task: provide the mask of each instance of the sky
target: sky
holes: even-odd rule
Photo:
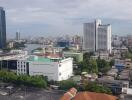
[[[111,24],[112,26],[112,33],[117,34],[123,35],[124,34],[131,34],[132,32],[132,5],[131,0],[0,0],[0,6],[5,8],[6,14],[7,34],[8,37],[14,37],[16,31],[20,31],[22,36],[24,37],[31,36],[59,36],[63,34],[82,34],[83,32],[83,23],[90,22],[94,21],[94,19],[101,19],[104,24]]]

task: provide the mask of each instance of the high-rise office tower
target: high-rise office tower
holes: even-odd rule
[[[110,24],[104,25],[101,23],[101,20],[95,20],[95,22],[89,23],[84,23],[83,29],[84,33],[83,44],[83,49],[87,51],[96,51],[100,50],[109,51],[107,52],[111,53],[111,26]]]
[[[1,6],[0,8],[0,49],[7,47],[6,46],[6,25],[5,12],[3,8]]]

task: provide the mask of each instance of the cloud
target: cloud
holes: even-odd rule
[[[89,21],[92,19],[98,18],[105,19],[109,20],[110,24],[115,23],[111,20],[113,19],[117,19],[113,21],[115,21],[120,20],[118,21],[126,20],[121,24],[126,25],[127,25],[132,18],[132,14],[129,12],[132,12],[132,4],[130,0],[0,0],[1,6],[5,7],[6,12],[7,22],[7,32],[11,34],[13,34],[17,29],[21,29],[22,32],[31,34],[38,33],[51,33],[55,34],[66,33],[82,33],[82,23]],[[113,32],[122,32],[120,31],[126,32],[130,32],[130,26],[129,28],[125,27],[125,29],[118,30],[114,28]],[[113,25],[119,25],[117,24],[119,23],[115,24]]]

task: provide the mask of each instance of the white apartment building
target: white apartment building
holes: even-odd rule
[[[111,26],[110,24],[106,25],[102,25],[101,20],[96,20],[95,22],[89,23],[84,23],[84,24],[83,28],[84,27],[83,31],[84,31],[83,45],[83,49],[86,51],[95,51],[102,50],[107,51],[111,53]]]
[[[98,28],[97,38],[98,38],[96,45],[97,43],[97,50],[101,50],[108,51],[110,54],[112,49],[111,46],[111,41],[112,43],[111,38],[111,25],[109,24],[107,25],[99,25]]]
[[[30,56],[30,57],[26,59],[22,59],[18,60],[17,65],[17,72],[18,76],[20,74],[27,74],[32,76],[35,75],[40,75],[47,76],[49,80],[53,80],[57,81],[66,80],[72,76],[73,74],[73,59],[71,58],[61,59],[57,60],[59,59],[51,59],[42,57],[34,56]]]

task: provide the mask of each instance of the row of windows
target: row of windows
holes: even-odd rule
[[[22,71],[20,72],[24,71],[25,73],[26,69],[17,69],[19,72]]]
[[[21,67],[22,69],[22,67],[26,68],[26,65],[19,65],[16,67]]]
[[[17,62],[18,64],[22,63],[20,64],[26,64],[26,62]]]

